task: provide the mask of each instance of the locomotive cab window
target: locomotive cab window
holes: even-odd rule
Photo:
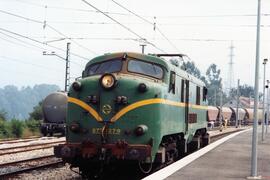
[[[131,72],[141,74],[148,76],[150,76],[158,79],[162,79],[163,77],[164,72],[162,68],[158,65],[152,63],[140,61],[138,60],[129,60],[128,65],[128,71]]]
[[[110,73],[117,72],[121,71],[122,67],[122,60],[118,59],[114,59],[116,60],[110,60],[99,63],[97,63],[93,64],[88,67],[87,66],[86,73],[87,71],[87,76],[90,76],[99,74]]]
[[[201,97],[200,88],[198,85],[196,88],[196,105],[200,105],[200,99]]]

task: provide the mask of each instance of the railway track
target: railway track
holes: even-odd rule
[[[5,179],[19,174],[22,173],[39,169],[46,168],[54,166],[56,166],[63,163],[62,159],[56,158],[52,155],[48,155],[50,156],[44,156],[36,158],[27,159],[13,162],[3,163],[5,164],[0,164],[0,179]]]
[[[13,144],[17,143],[28,142],[36,140],[40,138],[39,136],[35,137],[28,138],[16,139],[18,138],[10,139],[4,139],[0,140],[0,145],[3,144]]]
[[[66,141],[58,141],[54,142],[50,142],[38,144],[26,145],[22,146],[12,147],[4,148],[0,149],[0,156],[10,154],[14,154],[24,152],[36,150],[52,148],[54,146],[61,143],[63,143]]]
[[[235,129],[237,130],[225,132],[217,134],[210,136],[210,143],[212,143],[226,136],[243,130],[245,129]]]
[[[0,179],[4,179],[6,178],[15,176],[21,173],[27,172],[31,172],[33,170],[37,170],[44,171],[43,168],[47,168],[54,167],[63,163],[60,159],[54,158],[55,161],[50,160],[46,160],[46,158],[49,159],[53,159],[53,155],[45,157],[41,157],[45,159],[41,160],[37,160],[40,158],[36,158],[30,159],[14,162],[4,163],[6,164],[0,164]],[[138,170],[136,171],[134,170],[135,168],[131,171],[129,170],[131,169],[126,166],[120,168],[121,170],[119,171],[117,170],[108,174],[104,174],[106,176],[100,179],[108,179],[106,178],[113,179],[140,179],[145,177],[145,175],[141,174]],[[31,160],[32,161],[46,161],[48,162],[41,163],[37,163],[34,165],[30,165],[33,167],[25,167],[25,166],[18,168],[14,170],[14,169],[1,174],[1,171],[2,167],[17,167],[21,165],[19,164],[24,164],[29,163],[27,162]],[[224,132],[216,134],[211,136],[211,143],[230,134],[243,130],[244,129],[237,129],[233,131]]]

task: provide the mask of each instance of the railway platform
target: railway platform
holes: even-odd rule
[[[244,131],[229,135],[231,137],[225,137],[224,142],[220,143],[217,141],[202,149],[188,156],[165,168],[161,172],[157,172],[144,179],[155,179],[178,180],[242,180],[246,179],[250,176],[251,166],[251,159],[252,129],[247,129]],[[261,126],[258,129],[258,176],[262,176],[259,179],[270,180],[270,132],[266,134],[264,142],[261,141]]]

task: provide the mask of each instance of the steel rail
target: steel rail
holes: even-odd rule
[[[0,148],[0,150],[6,150],[17,149],[21,148],[34,147],[38,146],[47,145],[59,143],[66,142],[64,141],[57,141],[55,142],[51,142],[36,144],[28,145],[16,146],[14,147]]]
[[[42,137],[36,136],[38,137],[24,138],[18,138],[4,139],[0,139],[0,144],[10,144],[24,142],[28,142]]]
[[[60,144],[61,143],[66,141],[60,141],[58,142],[51,143],[41,144],[32,145],[24,146],[16,147],[1,149],[0,156],[2,155],[13,154],[24,152],[32,151],[35,150],[46,149],[54,147],[54,145]],[[20,150],[15,150],[13,149],[18,149]],[[42,146],[43,147],[38,147],[38,146]],[[7,151],[8,152],[3,152],[3,151]],[[13,150],[14,150],[14,151],[10,151]]]
[[[53,155],[47,155],[49,156],[44,156],[33,158],[26,159],[22,160],[9,162],[1,164],[0,163],[0,168],[2,168],[8,166],[16,165],[16,164],[29,162],[34,161],[45,159],[50,158],[56,157]]]
[[[46,168],[58,165],[63,163],[63,161],[61,160],[56,160],[58,161],[48,163],[35,166],[31,167],[24,168],[13,171],[0,174],[0,179],[5,179],[9,177],[17,175],[23,173],[39,169]]]

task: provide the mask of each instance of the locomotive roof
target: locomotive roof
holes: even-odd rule
[[[166,70],[173,69],[175,70],[177,74],[183,78],[187,79],[192,82],[201,86],[205,86],[204,82],[192,75],[181,69],[181,68],[174,65],[169,61],[161,57],[159,57],[156,55],[145,54],[130,52],[119,52],[115,53],[108,53],[94,58],[87,63],[86,66],[87,67],[91,64],[104,61],[111,59],[118,58],[122,58],[125,56],[130,58],[134,58],[144,60],[155,63],[160,64],[166,68]]]
[[[156,56],[148,55],[139,53],[129,52],[119,52],[117,53],[108,53],[97,57],[91,60],[87,63],[86,67],[90,65],[91,64],[98,62],[109,60],[109,59],[120,58],[124,57],[126,55],[127,57],[139,59],[148,61],[159,64],[163,65],[168,71],[168,63],[162,59]]]

